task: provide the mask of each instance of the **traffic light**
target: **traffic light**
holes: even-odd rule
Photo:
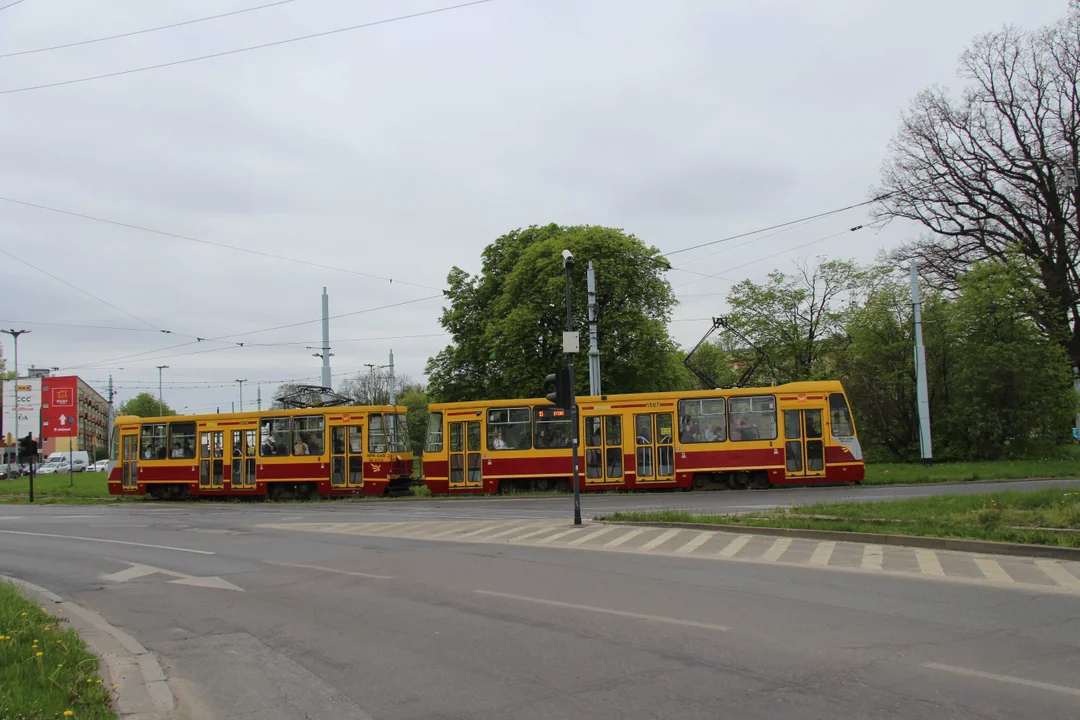
[[[19,457],[20,461],[31,462],[36,458],[37,452],[37,444],[33,439],[32,434],[28,433],[27,436],[19,440]]]
[[[565,369],[561,369],[545,377],[545,388],[548,386],[553,386],[554,392],[546,394],[546,399],[558,407],[566,410],[570,410],[572,405],[569,370]]]

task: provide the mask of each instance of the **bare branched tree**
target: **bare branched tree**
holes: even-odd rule
[[[928,282],[950,290],[974,260],[1005,258],[1018,252],[1036,265],[1048,300],[1038,321],[1048,333],[1060,338],[1075,365],[1080,368],[1080,277],[1076,268],[1080,249],[1080,189],[1066,189],[1063,184],[1063,168],[1077,166],[1080,136],[1080,0],[1071,0],[1067,17],[1039,31],[1027,32],[1010,27],[977,38],[960,59],[960,74],[969,84],[958,102],[941,88],[926,89],[913,100],[890,147],[874,212],[882,219],[901,218],[917,221],[930,232],[925,238],[899,249],[894,258],[902,263],[916,258]]]
[[[390,377],[385,371],[377,370],[370,372],[360,372],[342,383],[339,390],[341,394],[350,397],[356,405],[384,405],[389,403],[390,397]],[[411,390],[423,390],[422,385],[413,382],[407,374],[399,374],[394,377],[397,399],[402,397]]]

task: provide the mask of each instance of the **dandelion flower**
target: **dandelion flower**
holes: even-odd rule
[[[66,717],[70,717],[74,715],[73,711],[69,710],[67,710],[62,714]]]
[[[40,651],[35,654],[35,657],[40,657],[44,654]]]
[[[45,607],[41,607],[40,610],[43,612],[47,612],[46,608]]]
[[[22,617],[24,617],[28,614],[25,612],[21,612],[20,615]]]
[[[57,665],[58,668],[62,668],[63,667],[63,663],[61,663]]]

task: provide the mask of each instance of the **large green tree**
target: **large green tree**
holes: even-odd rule
[[[118,414],[144,417],[173,416],[177,414],[167,403],[160,402],[158,398],[149,393],[143,392],[119,405]]]
[[[989,458],[1030,455],[1069,436],[1078,401],[1072,387],[1069,356],[1058,338],[1040,326],[1038,319],[1048,300],[1040,282],[1038,268],[1024,258],[979,262],[959,280],[960,290],[952,311],[950,334],[959,340],[947,376],[948,405],[939,417],[947,455]]]
[[[876,275],[847,261],[831,260],[814,265],[803,263],[793,275],[774,270],[763,285],[746,280],[735,285],[728,294],[730,335],[744,340],[743,348],[732,355],[745,363],[761,359],[760,368],[751,381],[759,383],[771,380],[779,383],[827,378],[833,375],[836,355],[848,340],[843,330],[842,309],[864,294]]]
[[[581,331],[582,349],[577,366],[577,392],[587,391],[587,359],[586,265],[592,259],[596,273],[602,377],[604,393],[658,391],[676,388],[685,377],[666,325],[676,300],[662,273],[668,266],[657,249],[620,230],[595,226],[567,226],[551,225],[516,230],[497,239],[483,250],[481,272],[474,276],[456,267],[448,274],[449,306],[444,309],[440,322],[454,336],[451,344],[427,362],[429,396],[440,401],[510,397],[533,397],[543,394],[543,378],[562,364],[562,333],[566,328],[565,285],[562,251],[568,248],[574,255],[571,290],[576,330]]]

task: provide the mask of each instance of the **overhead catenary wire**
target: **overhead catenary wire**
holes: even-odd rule
[[[698,244],[667,252],[662,253],[664,257],[735,240],[805,222],[823,218],[875,203],[887,197],[893,193],[886,193],[862,202],[793,220],[754,230]]]
[[[195,24],[257,11],[292,3],[299,0],[276,0],[278,1],[254,7],[250,7],[210,16],[134,31],[117,34],[109,36],[45,47],[0,54],[0,58],[6,58],[46,52],[88,45],[151,33]]]
[[[91,368],[96,369],[101,365],[114,362],[141,362],[172,357],[178,357],[206,352],[219,351],[233,349],[232,347],[220,348],[215,348],[211,350],[157,356],[150,359],[144,356],[193,345],[203,342],[232,340],[233,338],[249,336],[255,334],[321,322],[321,318],[285,324],[267,328],[218,336],[213,338],[200,338],[193,342],[183,343],[140,353],[111,358],[99,361],[69,366],[62,369],[66,371]],[[404,306],[443,297],[442,292],[438,294],[414,299],[330,316],[330,320]],[[237,347],[244,347],[246,343],[237,343],[232,344]]]
[[[70,282],[51,273],[5,250],[0,249],[1,253],[32,269],[49,277],[134,319],[150,327],[159,332],[167,334],[174,334],[169,330],[163,329],[157,325],[134,314],[77,286]]]
[[[18,5],[26,0],[14,0],[14,1],[0,7],[0,11],[2,11],[17,5]]]
[[[108,73],[25,87],[0,90],[0,95],[19,93],[94,81],[182,65],[264,49],[378,26],[453,11],[492,2],[495,0],[474,0],[470,2],[423,11],[302,36],[189,58]]]
[[[105,218],[7,197],[0,197],[2,201],[112,225],[201,244],[259,256],[348,274],[383,281],[388,283],[415,287],[442,292],[442,288],[353,270],[341,267],[328,265],[315,262],[222,243]]]

